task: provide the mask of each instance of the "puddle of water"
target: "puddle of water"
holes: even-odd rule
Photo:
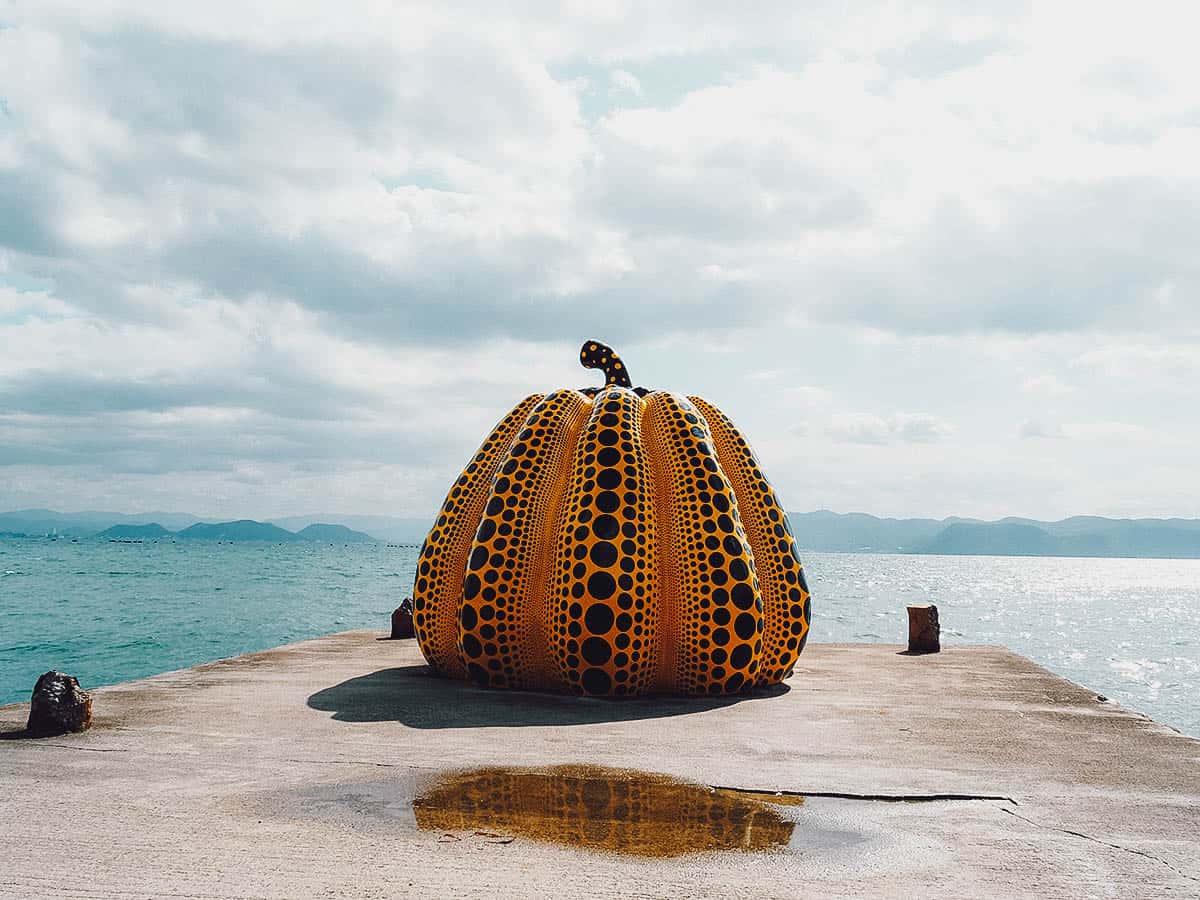
[[[718,790],[656,774],[587,766],[561,766],[544,769],[483,768],[445,775],[412,799],[417,827],[428,831],[500,833],[592,850],[659,858],[718,851],[761,851],[789,846],[795,826],[771,804],[800,805],[804,798],[780,795],[746,796],[742,791]]]

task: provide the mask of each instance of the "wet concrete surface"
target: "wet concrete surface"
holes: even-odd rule
[[[0,741],[0,896],[201,896],[206,897],[592,895],[596,896],[1200,896],[1200,744],[1096,696],[999,647],[950,648],[935,656],[905,656],[880,645],[812,645],[783,691],[731,700],[642,699],[625,702],[493,692],[429,676],[413,643],[378,641],[376,632],[351,632],[95,691],[95,727],[82,735]],[[0,735],[21,730],[28,706],[0,707]]]

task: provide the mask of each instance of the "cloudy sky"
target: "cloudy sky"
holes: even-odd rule
[[[595,336],[618,347],[638,384],[704,394],[746,429],[790,510],[825,508],[890,515],[1200,515],[1200,169],[1200,69],[1194,4],[1042,3],[836,3],[328,3],[209,0],[205,4],[0,2],[0,508],[175,510],[225,517],[336,512],[429,515],[488,427],[528,392],[599,383],[577,365],[578,344]]]

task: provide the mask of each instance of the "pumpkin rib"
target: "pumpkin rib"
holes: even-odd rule
[[[528,638],[533,642],[534,669],[531,681],[535,687],[549,689],[555,685],[555,670],[552,651],[553,617],[555,613],[554,590],[556,556],[548,552],[565,527],[566,509],[566,495],[571,474],[571,464],[592,407],[592,400],[574,391],[580,402],[571,423],[569,435],[561,447],[562,456],[557,458],[547,500],[547,515],[543,521],[550,523],[550,528],[543,527],[537,534],[539,550],[536,556],[531,595],[535,604],[530,621],[537,626],[537,631]]]
[[[549,619],[550,644],[560,683],[587,694],[620,696],[642,692],[651,684],[655,669],[658,596],[658,580],[655,565],[655,526],[652,489],[641,439],[641,401],[631,389],[610,385],[595,396],[590,414],[577,439],[554,555],[556,573]]]
[[[544,553],[540,538],[548,515],[553,516],[552,489],[555,474],[565,465],[564,454],[573,452],[574,421],[588,406],[580,394],[567,388],[547,394],[529,413],[498,464],[466,564],[458,606],[458,649],[469,678],[485,686],[529,688],[536,679],[540,650],[545,644],[539,609],[536,559]]]
[[[465,671],[459,654],[457,615],[468,556],[490,489],[491,479],[511,441],[532,407],[543,399],[543,394],[532,394],[522,401],[499,422],[478,449],[448,493],[438,517],[421,549],[413,591],[414,627],[423,654],[435,671],[451,677],[464,677]]]
[[[660,422],[662,399],[659,391],[642,399],[643,438],[652,484],[658,537],[657,570],[660,584],[658,622],[658,654],[653,686],[655,692],[678,693],[679,646],[681,627],[679,604],[679,567],[676,513],[670,468],[668,442],[664,439]]]
[[[721,470],[708,424],[690,401],[668,392],[659,392],[647,398],[650,416],[656,423],[661,458],[666,459],[670,487],[668,503],[672,505],[673,534],[669,548],[663,551],[665,565],[673,565],[678,578],[676,600],[680,626],[675,674],[677,689],[687,693],[737,692],[755,681],[762,649],[763,604],[753,569],[753,553],[744,536],[732,487]]]
[[[790,673],[807,638],[810,622],[811,601],[795,541],[784,511],[774,490],[767,480],[749,443],[729,418],[714,405],[694,395],[691,400],[706,418],[714,438],[720,464],[733,486],[746,535],[754,554],[757,575],[764,604],[765,626],[762,661],[756,684],[779,683]]]

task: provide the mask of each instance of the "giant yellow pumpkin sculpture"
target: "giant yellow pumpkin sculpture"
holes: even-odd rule
[[[437,672],[495,687],[569,691],[597,695],[732,693],[782,680],[790,672],[808,636],[810,596],[789,524],[747,441],[724,413],[703,399],[633,387],[623,363],[609,347],[591,340],[581,348],[582,365],[605,371],[606,387],[529,395],[497,425],[454,484],[420,554],[414,589],[414,626],[423,654]]]

